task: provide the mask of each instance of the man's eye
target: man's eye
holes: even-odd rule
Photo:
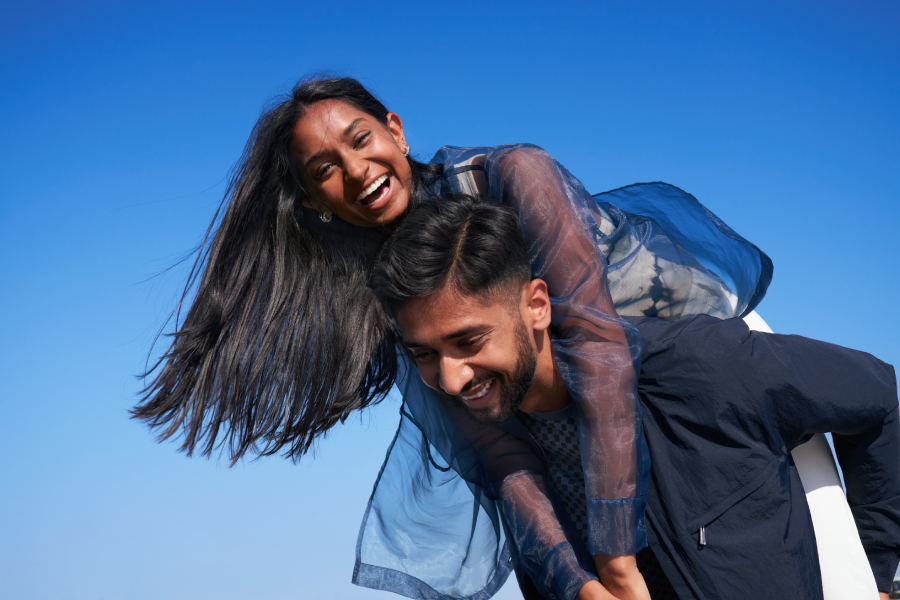
[[[431,351],[420,351],[415,353],[414,351],[413,356],[416,361],[421,361],[426,359],[433,354]]]
[[[459,344],[464,347],[469,347],[476,346],[484,340],[485,336],[481,335],[474,338],[469,338]]]

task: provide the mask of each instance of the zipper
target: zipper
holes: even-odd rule
[[[542,446],[537,440],[530,430],[526,427],[532,439],[541,451],[542,458],[545,465],[549,465],[548,459]]]
[[[541,456],[546,467],[549,465],[546,454],[541,444],[537,440],[533,434],[528,426],[520,418],[519,420],[522,425],[541,452]]]
[[[705,527],[700,527],[699,532],[699,546],[702,547],[706,546],[706,542]]]

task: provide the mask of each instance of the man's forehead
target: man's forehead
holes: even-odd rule
[[[508,318],[507,304],[496,294],[474,295],[466,294],[455,289],[445,288],[433,294],[409,301],[399,310],[397,320],[405,342],[412,341],[423,342],[425,337],[439,338],[468,326],[483,325],[490,325]]]

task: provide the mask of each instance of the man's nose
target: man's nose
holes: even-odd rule
[[[451,395],[459,395],[461,392],[473,378],[474,372],[465,361],[449,357],[443,357],[440,362],[439,384],[442,390]]]

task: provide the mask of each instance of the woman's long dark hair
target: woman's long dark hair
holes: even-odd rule
[[[316,212],[301,205],[313,196],[304,186],[292,146],[293,130],[309,105],[327,99],[343,101],[387,124],[386,107],[354,78],[317,78],[299,81],[288,98],[277,99],[258,119],[205,237],[173,315],[174,329],[168,349],[142,377],[150,379],[131,415],[160,430],[160,441],[182,432],[181,450],[190,455],[197,449],[205,456],[226,446],[232,465],[249,451],[263,456],[283,452],[296,461],[312,447],[315,439],[356,410],[381,401],[393,385],[397,370],[394,335],[390,322],[367,285],[373,259],[385,237],[385,231],[352,226],[335,216],[331,224],[320,223]],[[427,178],[437,176],[439,168],[409,159],[412,172],[411,208],[421,201]],[[181,323],[182,308],[193,290],[197,291]],[[214,227],[224,208],[220,225]]]

